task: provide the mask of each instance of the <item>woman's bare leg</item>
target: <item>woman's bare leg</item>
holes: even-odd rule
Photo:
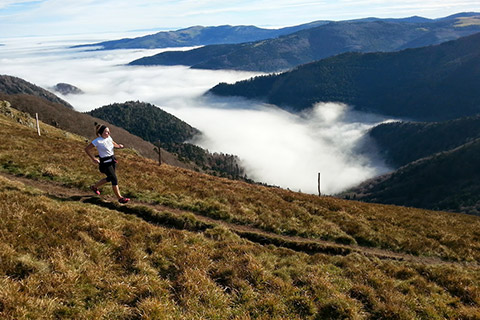
[[[92,186],[98,189],[99,188],[108,182],[106,178],[104,178],[100,180],[94,185]]]
[[[119,189],[118,185],[112,185],[112,189],[117,198],[120,199],[122,198],[122,196]]]

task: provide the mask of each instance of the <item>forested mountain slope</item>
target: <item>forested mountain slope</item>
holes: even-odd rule
[[[90,111],[87,113],[93,116],[115,124],[144,139],[153,143],[157,141],[164,144],[173,143],[181,143],[192,139],[195,135],[200,134],[199,130],[192,127],[180,119],[151,104],[137,101],[130,101],[123,103],[116,103],[105,106]]]
[[[480,80],[480,33],[438,45],[387,53],[347,53],[301,66],[291,71],[276,75],[260,76],[232,84],[220,83],[208,92],[221,96],[238,96],[265,101],[297,112],[311,107],[318,102],[341,102],[351,105],[357,110],[416,120],[444,120],[473,115],[480,112],[480,91],[478,87]]]
[[[480,154],[480,138],[449,151],[446,151],[412,162],[389,174],[369,180],[343,194],[347,197],[369,202],[382,203],[456,212],[462,212],[476,215],[480,215],[480,176],[477,164]]]
[[[369,131],[369,135],[375,140],[379,151],[388,164],[396,168],[405,165],[410,162],[432,155],[439,152],[451,150],[475,139],[480,138],[480,114],[475,116],[463,118],[442,122],[393,122],[381,124],[373,128]]]

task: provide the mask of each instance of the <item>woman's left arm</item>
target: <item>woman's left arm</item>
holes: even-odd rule
[[[112,140],[114,147],[119,149],[123,149],[124,147],[124,145],[122,144],[118,144],[114,141]]]

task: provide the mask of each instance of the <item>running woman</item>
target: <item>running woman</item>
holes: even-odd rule
[[[101,179],[95,184],[90,187],[90,188],[95,194],[100,195],[99,188],[105,184],[111,182],[113,191],[115,195],[120,203],[127,203],[130,199],[122,196],[118,186],[118,181],[115,170],[117,161],[114,155],[114,148],[118,148],[121,149],[125,147],[121,144],[118,144],[111,138],[108,126],[96,124],[96,130],[97,138],[92,141],[84,150],[94,163],[99,165],[100,172],[106,175],[106,178]],[[99,159],[93,156],[91,152],[96,147],[99,154]]]

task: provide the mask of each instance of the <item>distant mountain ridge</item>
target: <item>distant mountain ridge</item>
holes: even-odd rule
[[[297,26],[274,29],[266,29],[253,26],[232,26],[228,25],[203,27],[204,26],[194,26],[174,31],[163,31],[155,34],[134,38],[126,38],[118,40],[107,41],[98,43],[75,46],[76,48],[101,47],[102,50],[125,49],[146,49],[176,47],[187,47],[216,44],[237,43],[256,41],[276,37],[295,32],[299,30],[309,28],[327,23],[329,21],[316,21],[310,23]]]
[[[440,19],[431,20],[419,17],[414,17],[403,19],[382,19],[372,18],[335,22],[331,22],[278,37],[249,43],[211,45],[187,51],[170,51],[132,61],[129,65],[186,65],[193,68],[206,69],[225,69],[270,72],[284,71],[305,63],[319,60],[346,52],[390,52],[410,48],[415,48],[439,43],[460,38],[480,31],[480,13],[463,13]]]
[[[336,101],[351,105],[357,110],[410,119],[435,121],[452,119],[473,115],[480,112],[480,91],[478,87],[480,80],[480,32],[473,35],[437,45],[388,53],[347,53],[301,66],[291,71],[276,75],[261,76],[231,84],[222,83],[210,89],[209,93],[221,96],[237,96],[265,101],[296,112],[312,107],[316,102]]]

